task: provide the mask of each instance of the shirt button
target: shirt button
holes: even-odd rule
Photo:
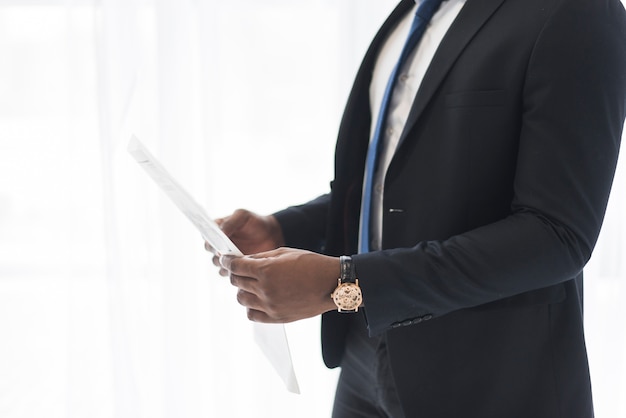
[[[406,74],[402,74],[401,76],[400,74],[399,80],[404,83],[409,79],[409,76]]]
[[[376,183],[375,188],[376,193],[380,193],[379,194],[383,192],[383,188],[381,184],[377,184]]]
[[[393,135],[394,131],[392,128],[388,128],[387,130],[387,134],[390,136]]]

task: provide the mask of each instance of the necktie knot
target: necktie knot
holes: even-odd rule
[[[425,21],[429,21],[437,10],[443,1],[444,0],[422,0],[418,6],[416,12],[416,16],[418,16]]]

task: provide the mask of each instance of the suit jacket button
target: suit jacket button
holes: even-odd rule
[[[423,319],[420,317],[416,317],[418,318],[413,319],[412,323],[415,324],[420,324],[418,323],[422,322]]]
[[[398,322],[393,323],[391,324],[391,328],[397,328],[401,326],[402,326],[402,324]]]
[[[425,321],[432,319],[433,315],[431,314],[427,314],[425,315],[421,318]]]
[[[409,319],[404,321],[400,324],[403,326],[409,326],[413,324],[413,320]]]

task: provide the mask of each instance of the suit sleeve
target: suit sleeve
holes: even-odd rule
[[[590,257],[601,227],[616,164],[626,110],[626,17],[620,1],[609,0],[597,2],[561,2],[537,38],[528,66],[524,89],[524,105],[514,186],[514,194],[509,217],[440,241],[421,242],[411,248],[394,249],[353,256],[366,304],[370,334],[375,335],[416,318],[430,318],[560,284],[579,276]]]
[[[301,205],[290,207],[274,214],[281,226],[286,245],[290,247],[304,249],[317,252],[322,252],[325,244],[325,239],[326,225],[330,195],[325,194],[307,203]]]

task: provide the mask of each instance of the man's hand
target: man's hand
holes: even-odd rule
[[[315,316],[336,308],[330,296],[337,285],[337,281],[340,275],[340,265],[339,258],[326,256],[307,251],[288,248],[281,248],[274,250],[245,257],[221,257],[222,267],[230,272],[231,283],[239,289],[237,296],[238,302],[247,308],[248,318],[253,321],[271,323],[285,323]]]
[[[282,234],[282,230],[277,220],[272,216],[261,216],[249,211],[242,209],[238,209],[231,215],[227,217],[221,218],[215,220],[222,230],[240,250],[244,254],[252,254],[272,250],[284,245],[284,239]],[[215,254],[214,249],[209,244],[205,242],[205,249]],[[217,255],[213,259],[213,263],[220,268],[219,260]],[[227,270],[221,269],[220,274],[224,276],[228,274]]]

